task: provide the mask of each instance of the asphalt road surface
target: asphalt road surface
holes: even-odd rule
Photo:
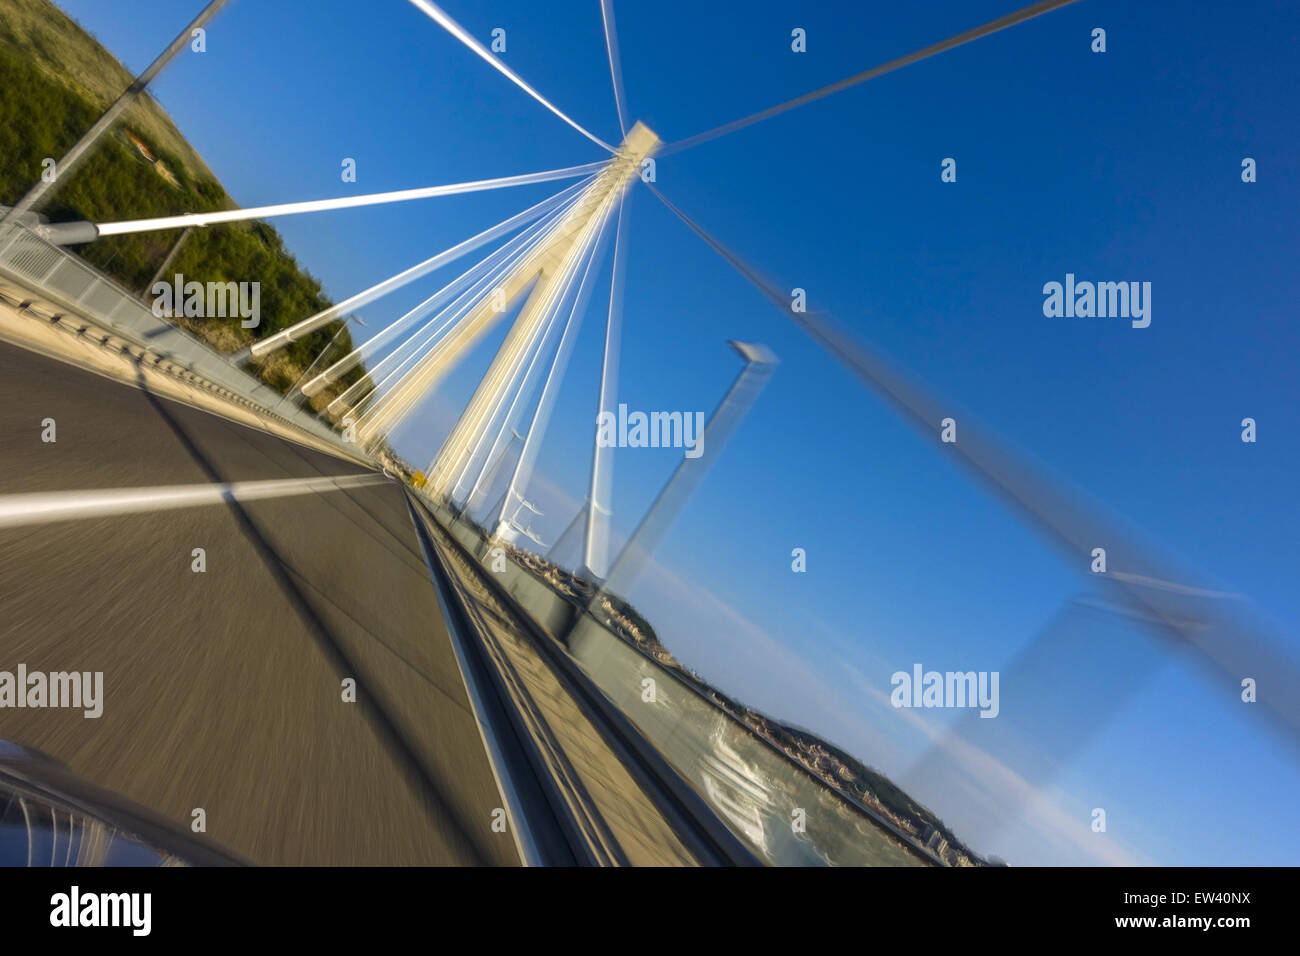
[[[0,671],[103,671],[103,716],[90,720],[78,710],[0,708],[0,737],[43,750],[86,778],[189,828],[195,808],[205,810],[208,838],[259,864],[517,864],[513,837],[491,831],[493,809],[502,806],[399,484],[384,481],[346,490],[0,528]],[[354,464],[0,342],[0,495],[365,474]],[[56,442],[42,442],[42,420],[56,420]],[[343,701],[343,679],[356,679],[358,701]],[[192,571],[194,548],[205,549],[206,572]]]

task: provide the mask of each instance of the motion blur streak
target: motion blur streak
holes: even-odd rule
[[[205,505],[223,504],[232,500],[245,501],[327,492],[376,483],[385,479],[377,475],[351,475],[337,477],[273,480],[204,485],[163,486],[126,489],[20,494],[0,496],[0,528],[74,519],[157,511]]]

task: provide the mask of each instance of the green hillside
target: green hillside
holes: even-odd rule
[[[0,204],[11,205],[41,177],[43,159],[61,157],[133,78],[109,52],[49,0],[0,0]],[[54,222],[85,219],[102,222],[233,208],[237,205],[157,103],[146,95],[134,104],[73,175],[50,192],[39,212]],[[317,280],[289,254],[278,231],[263,223],[249,222],[196,229],[185,238],[167,274],[183,273],[188,281],[260,281],[261,326],[244,330],[236,319],[179,320],[218,349],[231,352],[332,305]],[[174,231],[108,237],[73,250],[134,293],[144,295],[151,279],[182,234]],[[284,392],[341,328],[337,321],[278,352],[258,371],[267,383]],[[317,409],[367,373],[360,366],[313,400]],[[341,357],[353,348],[350,333],[344,330],[326,360]]]

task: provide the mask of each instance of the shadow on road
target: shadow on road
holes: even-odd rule
[[[292,569],[233,495],[226,494],[226,502],[240,529],[259,554],[268,570],[297,613],[340,679],[350,677],[357,681],[357,704],[412,787],[444,818],[454,820],[472,855],[471,864],[484,866],[492,861],[492,856],[477,837],[476,832],[447,796],[446,789],[434,769],[421,761],[372,687],[368,686],[363,670],[346,652],[307,596],[294,580]],[[141,362],[137,359],[137,384],[149,402],[206,476],[215,484],[229,481],[195,442],[163,401],[150,390],[145,379]]]

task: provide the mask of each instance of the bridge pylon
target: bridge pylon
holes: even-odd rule
[[[538,341],[542,327],[558,303],[589,248],[647,157],[660,146],[660,140],[645,124],[636,123],[609,164],[540,244],[471,310],[470,314],[358,423],[358,437],[365,442],[387,431],[482,337],[501,314],[501,302],[512,303],[527,291],[529,295],[466,409],[430,467],[426,494],[445,498],[454,489],[478,445],[483,430],[489,426],[502,389],[507,388],[526,351]]]

